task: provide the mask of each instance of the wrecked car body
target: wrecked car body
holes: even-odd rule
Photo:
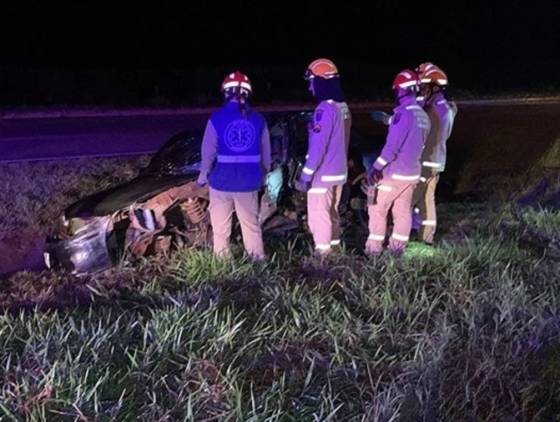
[[[133,180],[107,190],[85,197],[65,209],[55,234],[48,239],[45,255],[45,262],[48,267],[62,267],[76,274],[95,273],[109,268],[125,257],[138,257],[165,252],[172,247],[207,247],[211,245],[212,235],[208,209],[208,187],[198,187],[196,180],[199,172],[202,135],[182,132],[169,139]],[[307,149],[307,125],[312,113],[286,113],[268,117],[271,138],[272,170],[267,176],[267,184],[261,196],[259,219],[262,225],[264,235],[284,235],[288,232],[305,228],[305,195],[292,189],[293,183],[299,176]],[[371,150],[371,143],[353,135],[349,160],[349,187],[342,207],[351,206],[357,210],[365,204],[359,185],[360,177],[364,170],[364,144]]]
[[[193,183],[197,174],[199,139],[185,132],[172,137],[152,159],[147,167],[141,170],[136,178],[119,186],[88,196],[67,207],[59,221],[55,235],[48,239],[45,255],[45,263],[50,267],[60,266],[79,274],[97,272],[111,267],[126,254],[140,256],[160,249],[171,242],[171,238],[178,229],[187,236],[193,231],[192,226],[204,228],[205,224],[196,214],[203,214],[208,202],[208,192]],[[199,238],[205,230],[196,230]],[[199,240],[191,242],[196,245]]]

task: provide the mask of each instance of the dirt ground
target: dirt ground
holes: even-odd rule
[[[0,240],[0,276],[4,273],[11,273],[24,268],[31,271],[40,270],[45,268],[43,261],[43,252],[45,244],[45,239],[41,233],[29,228],[19,230],[5,234]]]

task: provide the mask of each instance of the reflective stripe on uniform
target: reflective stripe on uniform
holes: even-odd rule
[[[311,188],[308,192],[308,193],[313,194],[323,194],[327,193],[327,188],[314,187],[316,188]]]
[[[378,157],[376,161],[377,162],[381,165],[383,166],[387,165],[387,161],[382,158],[383,157]]]
[[[321,176],[321,181],[328,182],[345,181],[347,176],[344,174],[342,175],[327,175]]]
[[[440,105],[448,102],[447,101],[447,100],[444,99],[442,100],[437,101],[437,104]]]
[[[394,233],[390,236],[393,238],[397,240],[405,242],[409,240],[409,236],[402,235]]]
[[[262,160],[260,155],[218,155],[216,160],[220,163],[258,163]]]
[[[436,220],[423,220],[421,224],[424,226],[436,226]]]
[[[390,192],[392,191],[392,187],[390,186],[384,185],[380,185],[376,187],[378,188],[377,189],[381,191]]]
[[[442,163],[428,161],[424,161],[423,163],[422,161],[422,165],[426,167],[434,168],[438,168],[442,167]]]
[[[421,182],[425,182],[428,180],[424,177],[420,177],[419,181],[420,180]]]
[[[304,171],[302,172],[308,175],[313,175],[315,171],[316,170],[313,170],[307,167],[304,167],[302,171]]]
[[[381,241],[383,241],[385,239],[385,235],[370,234],[368,237],[368,240]]]
[[[408,105],[410,106],[406,106],[406,110],[411,110],[418,109],[422,110],[422,108],[418,105]]]
[[[409,181],[414,181],[419,179],[420,177],[419,175],[411,176],[404,175],[398,174],[393,174],[391,177],[396,180]]]

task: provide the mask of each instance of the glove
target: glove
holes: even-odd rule
[[[378,183],[382,180],[383,176],[382,172],[381,170],[373,169],[371,173],[368,174],[367,179],[368,177],[368,182],[370,185],[374,185]]]
[[[382,111],[374,111],[370,113],[370,118],[371,116],[372,120],[381,122],[386,125],[389,125],[390,115]]]
[[[298,191],[304,193],[308,192],[311,187],[311,182],[299,180],[297,180],[294,184],[294,188]]]

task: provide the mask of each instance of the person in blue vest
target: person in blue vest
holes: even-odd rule
[[[225,97],[225,104],[210,116],[204,134],[201,149],[201,168],[197,182],[199,186],[209,185],[209,208],[211,223],[213,230],[213,248],[216,255],[223,258],[231,257],[230,240],[232,225],[232,217],[234,210],[240,223],[245,251],[255,261],[265,260],[261,229],[258,217],[259,212],[258,193],[264,184],[271,165],[270,137],[266,121],[262,115],[249,107],[248,99],[252,92],[251,82],[247,76],[237,70],[225,77],[221,89]]]

